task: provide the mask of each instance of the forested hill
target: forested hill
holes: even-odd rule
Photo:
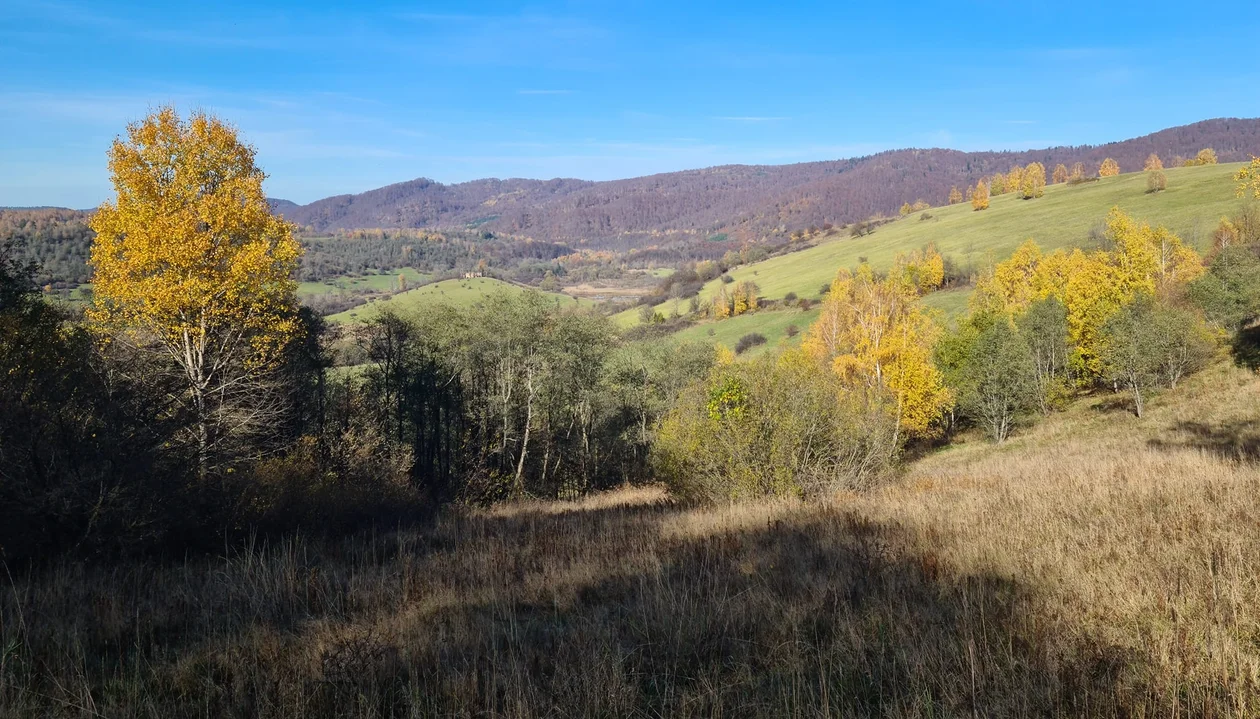
[[[737,241],[756,240],[827,222],[841,224],[895,211],[904,202],[922,199],[934,205],[944,203],[951,186],[962,188],[985,176],[1036,160],[1049,168],[1081,162],[1093,170],[1107,157],[1117,160],[1123,173],[1139,169],[1152,151],[1171,164],[1208,146],[1215,150],[1221,162],[1240,161],[1260,152],[1260,119],[1215,119],[1160,131],[1143,137],[1096,146],[1057,147],[1023,152],[963,152],[941,149],[894,150],[860,158],[776,166],[731,165],[613,181],[490,179],[447,185],[423,178],[353,195],[334,196],[302,206],[276,199],[272,205],[291,220],[317,230],[371,227],[478,227],[498,232],[569,243],[586,241],[609,249],[627,249],[648,244],[696,241],[723,234]]]

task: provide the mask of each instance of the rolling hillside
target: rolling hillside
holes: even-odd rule
[[[339,324],[365,322],[377,316],[382,309],[387,308],[400,312],[407,312],[429,304],[441,303],[464,308],[475,306],[486,295],[499,291],[518,293],[530,291],[517,285],[491,278],[445,280],[394,295],[387,299],[378,300],[325,318],[330,322]],[[576,306],[590,306],[594,304],[590,301],[556,293],[543,293],[555,298],[557,303]]]
[[[840,267],[854,267],[864,258],[878,270],[889,268],[896,254],[934,243],[942,253],[962,267],[979,268],[1006,258],[1025,240],[1032,238],[1045,249],[1089,245],[1107,212],[1116,206],[1144,221],[1167,226],[1200,251],[1207,248],[1220,217],[1234,213],[1243,202],[1235,198],[1232,176],[1240,164],[1167,169],[1168,189],[1155,195],[1146,193],[1146,173],[1136,172],[1077,185],[1047,186],[1045,197],[1025,202],[1011,193],[993,198],[989,210],[974,212],[969,203],[930,209],[926,221],[918,213],[881,227],[867,237],[851,238],[844,233],[834,233],[811,248],[733,269],[729,273],[736,281],[753,280],[767,299],[781,299],[790,291],[801,297],[818,298]],[[783,337],[782,329],[795,322],[803,331],[813,315],[796,310],[761,312],[717,322],[700,323],[677,334],[679,338],[700,340],[706,337],[729,345],[748,332],[762,332],[772,344]],[[929,294],[924,303],[950,314],[965,308],[968,289]],[[614,316],[619,325],[629,327],[639,322],[637,307]],[[713,280],[700,291],[701,298],[709,298],[718,290],[719,280]],[[800,316],[799,321],[784,319],[789,313]],[[667,314],[669,302],[657,306]]]
[[[1038,160],[1052,169],[1055,164],[1080,161],[1093,168],[1106,157],[1114,157],[1125,171],[1139,168],[1147,154],[1155,152],[1168,161],[1179,155],[1190,157],[1202,147],[1214,147],[1223,162],[1246,160],[1249,154],[1260,154],[1260,120],[1217,119],[1164,130],[1139,138],[1097,146],[1059,147],[1021,152],[962,152],[940,149],[903,149],[860,158],[777,166],[732,165],[613,181],[492,179],[449,185],[422,178],[354,195],[337,195],[302,206],[276,199],[272,205],[291,220],[318,230],[361,227],[476,228],[545,240],[621,250],[675,244],[722,254],[727,244],[708,240],[755,241],[827,222],[840,224],[894,211],[904,201],[922,198],[935,204],[944,200],[951,186],[965,187],[980,177]]]

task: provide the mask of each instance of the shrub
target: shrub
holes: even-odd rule
[[[734,278],[728,274],[722,274],[721,277],[721,282],[724,284],[729,284],[734,282]]]
[[[658,475],[678,497],[697,500],[744,499],[768,496],[801,496],[840,486],[855,488],[870,485],[890,463],[894,448],[894,423],[882,403],[842,390],[834,372],[806,361],[787,362],[766,358],[757,361],[726,364],[715,367],[706,379],[684,390],[672,411],[660,422],[651,454]]]
[[[767,341],[763,334],[757,333],[751,333],[743,336],[738,340],[735,346],[735,353],[740,354],[756,346],[764,345]]]
[[[785,335],[789,338],[795,337],[799,332],[799,327],[794,324],[788,326],[785,330]]]
[[[799,296],[794,292],[789,292],[785,294],[783,299],[785,303],[789,304],[795,302]]]
[[[1147,193],[1153,193],[1165,190],[1167,186],[1167,178],[1164,171],[1156,169],[1148,172],[1147,181]]]

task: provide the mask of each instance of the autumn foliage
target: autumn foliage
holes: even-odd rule
[[[187,405],[197,418],[197,441],[203,468],[215,439],[215,424],[227,434],[226,398],[246,399],[258,392],[257,379],[278,363],[282,348],[298,335],[294,276],[301,251],[291,225],[271,213],[262,185],[265,175],[254,163],[255,151],[238,140],[234,128],[215,118],[198,112],[183,120],[169,106],[128,127],[126,137],[115,140],[109,153],[109,167],[117,198],[102,204],[90,222],[97,235],[91,255],[96,303],[88,314],[104,333],[169,359],[185,380]],[[249,418],[238,415],[229,422],[234,428],[249,424]]]
[[[988,187],[982,179],[976,185],[971,195],[971,202],[973,209],[977,211],[987,209],[990,202],[990,195]]]
[[[831,368],[845,387],[871,398],[884,397],[894,418],[898,433],[919,436],[931,433],[934,423],[953,401],[932,361],[932,348],[938,332],[919,304],[915,287],[898,273],[881,279],[864,263],[854,273],[841,269],[823,302],[821,314],[804,339],[802,349],[813,360]]]
[[[1121,172],[1118,164],[1113,158],[1106,158],[1101,164],[1098,171],[1099,177],[1110,177],[1118,175]]]
[[[1022,199],[1031,199],[1043,196],[1046,183],[1046,174],[1044,166],[1038,162],[1032,162],[1022,171],[1020,190]]]
[[[1106,220],[1106,232],[1114,250],[1088,253],[1078,248],[1070,251],[1061,249],[1046,256],[1031,239],[1023,245],[1006,261],[999,264],[978,284],[972,307],[979,311],[1017,314],[1038,300],[1053,296],[1067,308],[1067,319],[1071,338],[1078,351],[1074,361],[1078,372],[1100,373],[1100,334],[1104,323],[1118,310],[1139,295],[1170,296],[1202,274],[1204,267],[1198,255],[1167,229],[1138,222],[1118,209],[1112,209]]]

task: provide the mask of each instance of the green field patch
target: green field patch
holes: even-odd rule
[[[379,315],[381,310],[387,308],[403,313],[426,306],[440,304],[464,308],[475,307],[489,294],[499,291],[518,293],[537,291],[492,278],[474,278],[444,280],[371,302],[344,312],[329,316],[327,320],[334,323],[352,323],[369,321]],[[553,298],[560,306],[593,307],[597,303],[557,293],[542,293]]]
[[[381,293],[396,292],[400,290],[399,276],[403,278],[406,287],[414,288],[431,281],[432,276],[408,267],[393,271],[356,276],[349,276],[315,282],[298,282],[297,292],[300,299],[321,295],[338,293],[349,294],[364,292],[376,292]]]

